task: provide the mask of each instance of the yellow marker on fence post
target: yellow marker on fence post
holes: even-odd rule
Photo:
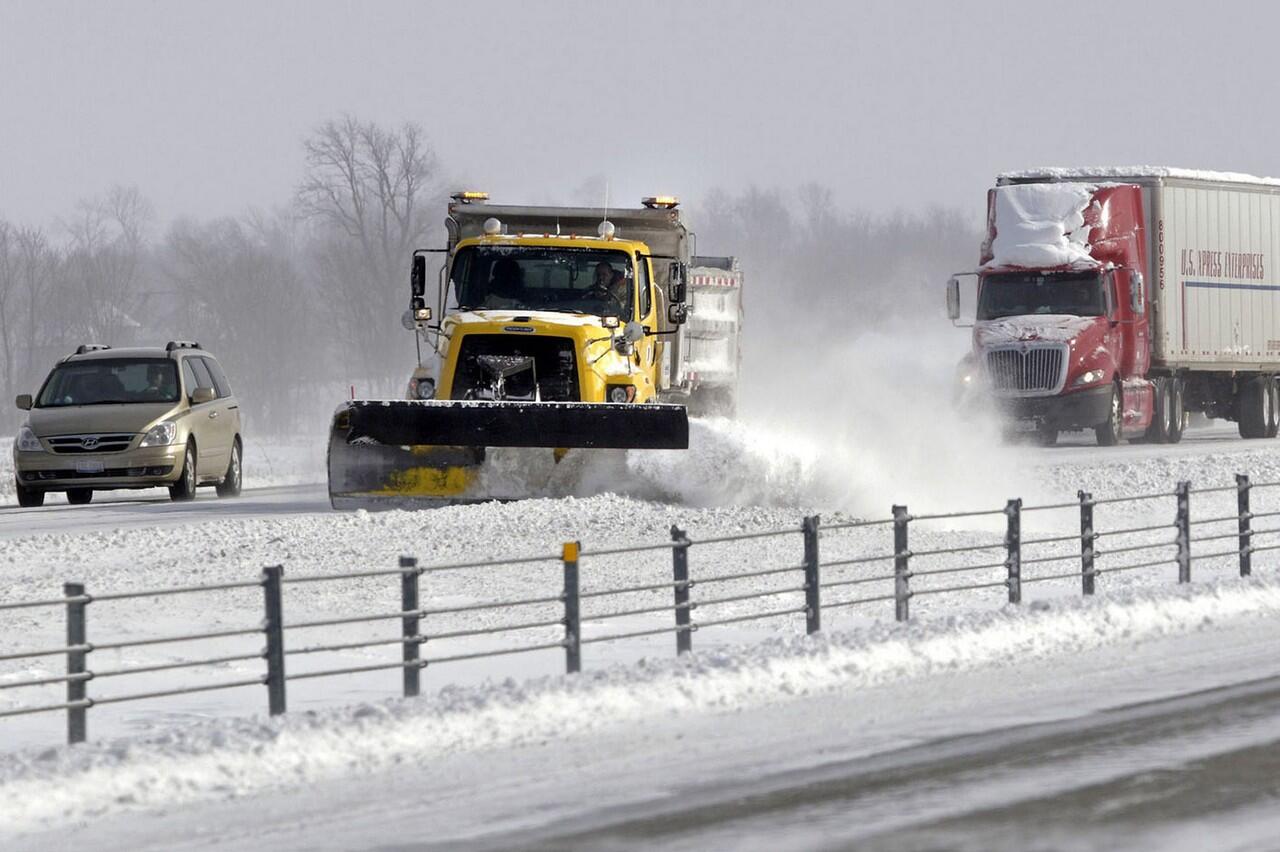
[[[566,673],[579,673],[581,664],[580,651],[579,569],[580,542],[564,542],[562,553],[564,572],[564,610],[566,665]]]

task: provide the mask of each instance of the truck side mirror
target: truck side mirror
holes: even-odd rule
[[[669,285],[671,302],[682,303],[686,300],[687,276],[687,268],[685,264],[675,260],[669,266]]]
[[[682,325],[687,320],[688,310],[688,305],[681,303],[669,304],[667,308],[667,317],[670,324],[675,325]]]
[[[426,268],[425,256],[421,255],[414,255],[412,260],[411,275],[411,294],[415,297],[420,297],[425,294]]]
[[[1137,271],[1132,271],[1130,278],[1130,305],[1132,312],[1136,315],[1141,315],[1144,311],[1144,291],[1143,287],[1144,281],[1142,274]]]
[[[953,321],[958,320],[960,316],[960,283],[957,278],[953,277],[947,282],[946,295],[946,306],[948,318]]]
[[[21,394],[16,396],[15,403],[16,407],[21,410],[30,410],[33,405],[33,397],[29,394]]]

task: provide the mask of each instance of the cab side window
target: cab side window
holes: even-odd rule
[[[220,366],[214,359],[207,357],[201,357],[197,359],[205,366],[212,380],[214,387],[219,398],[226,398],[230,396],[232,392],[228,381]]]
[[[637,257],[639,295],[640,299],[640,316],[642,320],[648,317],[652,307],[652,293],[650,284],[649,267],[649,260],[641,255]]]

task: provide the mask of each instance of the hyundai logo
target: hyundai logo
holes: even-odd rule
[[[95,436],[90,436],[82,439],[81,442],[83,448],[87,450],[91,450],[97,447],[99,443],[99,438]]]

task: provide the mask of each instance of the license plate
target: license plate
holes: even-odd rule
[[[104,472],[104,465],[102,461],[88,460],[76,460],[76,471],[80,473],[91,474]]]

